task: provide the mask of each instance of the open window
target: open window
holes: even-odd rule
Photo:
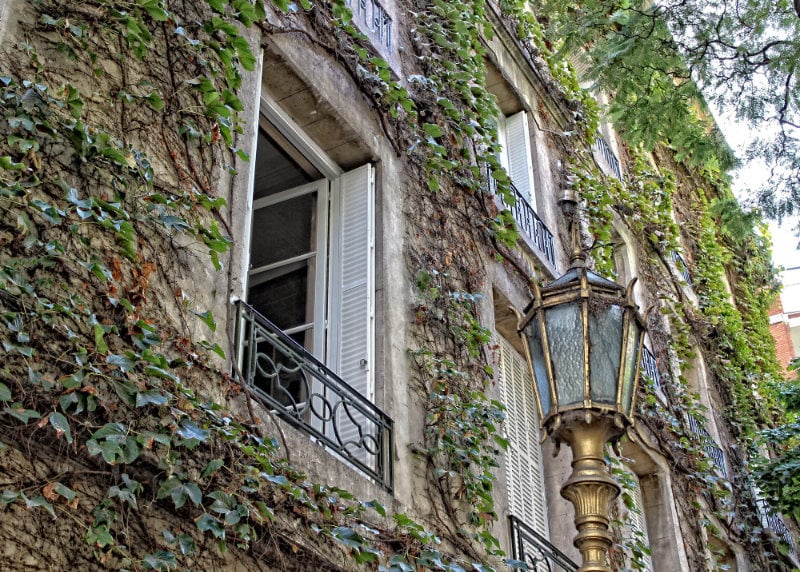
[[[274,100],[264,94],[252,179],[252,205],[250,218],[247,260],[247,283],[240,301],[237,324],[238,362],[243,378],[266,408],[387,488],[391,488],[391,419],[375,405],[374,373],[375,335],[375,170],[346,127],[328,116],[323,130],[309,122],[302,127]],[[322,104],[309,111],[309,117],[321,116]],[[333,139],[318,143],[320,131]]]
[[[247,300],[250,305],[316,358],[324,363],[368,399],[374,397],[371,370],[373,336],[374,242],[374,174],[369,164],[332,179],[322,177],[310,164],[294,160],[295,150],[290,153],[280,147],[264,129],[259,134],[256,164]],[[256,375],[255,385],[282,402],[304,402],[311,391],[291,375],[288,385],[278,387],[275,376]]]
[[[536,206],[535,199],[532,154],[527,114],[524,110],[506,117],[500,117],[497,122],[499,142],[503,148],[499,158],[501,163],[508,173],[512,183],[522,198],[532,207]]]

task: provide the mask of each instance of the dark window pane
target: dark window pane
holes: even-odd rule
[[[259,130],[257,149],[254,191],[254,198],[257,199],[298,186],[313,180],[281,149],[274,142],[263,130]]]
[[[288,329],[310,321],[307,317],[308,287],[308,267],[304,265],[303,267],[280,275],[252,286],[249,291],[248,298],[249,303],[258,311],[282,329]]]
[[[251,247],[251,267],[256,268],[313,251],[312,243],[315,238],[314,226],[316,222],[315,212],[316,200],[316,192],[305,195],[257,210],[254,214]]]

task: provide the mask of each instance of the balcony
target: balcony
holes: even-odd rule
[[[670,255],[671,260],[675,264],[676,268],[688,286],[692,286],[691,276],[688,269],[688,266],[680,253],[676,251],[672,251]]]
[[[623,177],[620,162],[611,148],[604,138],[598,135],[593,146],[593,148],[596,153],[602,160],[602,162],[618,180],[622,181]]]
[[[643,346],[643,351],[641,363],[641,370],[642,374],[648,377],[653,383],[656,389],[663,391],[663,387],[661,381],[656,359],[652,352],[647,347]]]
[[[527,564],[527,570],[538,572],[574,572],[578,571],[578,566],[563,553],[550,543],[547,539],[517,517],[510,515],[509,520],[512,545],[511,555],[513,559]]]
[[[771,530],[780,540],[788,545],[791,553],[795,555],[795,550],[791,533],[781,518],[781,517],[774,513],[771,507],[768,503],[766,499],[760,498],[756,502],[760,515],[762,526],[765,529]]]
[[[696,419],[691,415],[687,415],[689,428],[694,433],[698,436],[704,449],[721,476],[727,479],[728,475],[723,452],[721,448],[716,443],[706,428]]]
[[[246,303],[239,301],[237,305],[237,340],[239,344],[239,361],[245,383],[271,412],[306,434],[350,465],[362,472],[389,490],[392,490],[392,465],[393,421],[382,411],[314,357],[298,343]]]
[[[489,171],[487,177],[490,192],[497,196],[502,206],[510,211],[522,236],[535,252],[549,262],[554,272],[557,267],[554,240],[554,236],[541,219],[530,204],[521,194],[512,183],[508,183],[515,199],[513,206],[507,203],[497,192],[497,183]]]

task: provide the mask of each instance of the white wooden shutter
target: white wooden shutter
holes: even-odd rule
[[[330,257],[328,365],[346,381],[368,398],[372,398],[371,372],[373,368],[372,359],[373,324],[374,252],[374,183],[372,166],[366,165],[341,176],[334,184],[331,208],[331,252]]]
[[[540,433],[538,416],[536,408],[533,386],[526,361],[506,339],[498,337],[500,345],[500,356],[499,379],[502,391],[503,402],[507,409],[507,417],[505,425],[509,442],[506,464],[510,512],[549,539],[549,533],[546,514],[546,504],[542,474],[541,449],[537,437]]]
[[[374,318],[374,171],[370,164],[343,175],[334,182],[331,201],[328,337],[327,365],[357,391],[372,401],[374,397],[373,371]],[[359,440],[358,427],[362,418],[350,412],[339,411],[339,436],[343,442]]]
[[[520,193],[531,206],[535,207],[534,185],[530,137],[526,112],[524,111],[505,118],[505,144],[509,174],[514,185]]]
[[[638,510],[629,512],[628,520],[632,531],[640,532],[644,543],[649,547],[649,539],[647,531],[646,520],[644,510],[644,504],[640,481],[634,473],[629,473],[636,485],[635,489],[631,491],[631,495],[634,507]],[[646,566],[646,570],[653,571],[652,561],[649,556],[645,556],[644,561]]]

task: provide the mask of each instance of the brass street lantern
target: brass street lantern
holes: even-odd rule
[[[562,441],[569,445],[573,452],[572,473],[560,493],[574,505],[577,534],[574,543],[582,555],[583,563],[578,572],[609,572],[607,557],[612,541],[609,532],[609,504],[619,495],[620,489],[609,473],[604,458],[605,444],[616,442],[632,423],[644,333],[643,323],[632,297],[634,279],[627,288],[606,279],[585,267],[585,254],[580,247],[579,225],[573,195],[560,201],[570,222],[573,248],[572,265],[564,275],[542,288],[535,286],[534,299],[520,318],[518,329],[525,340],[526,354],[533,378],[542,427],[558,447]]]

